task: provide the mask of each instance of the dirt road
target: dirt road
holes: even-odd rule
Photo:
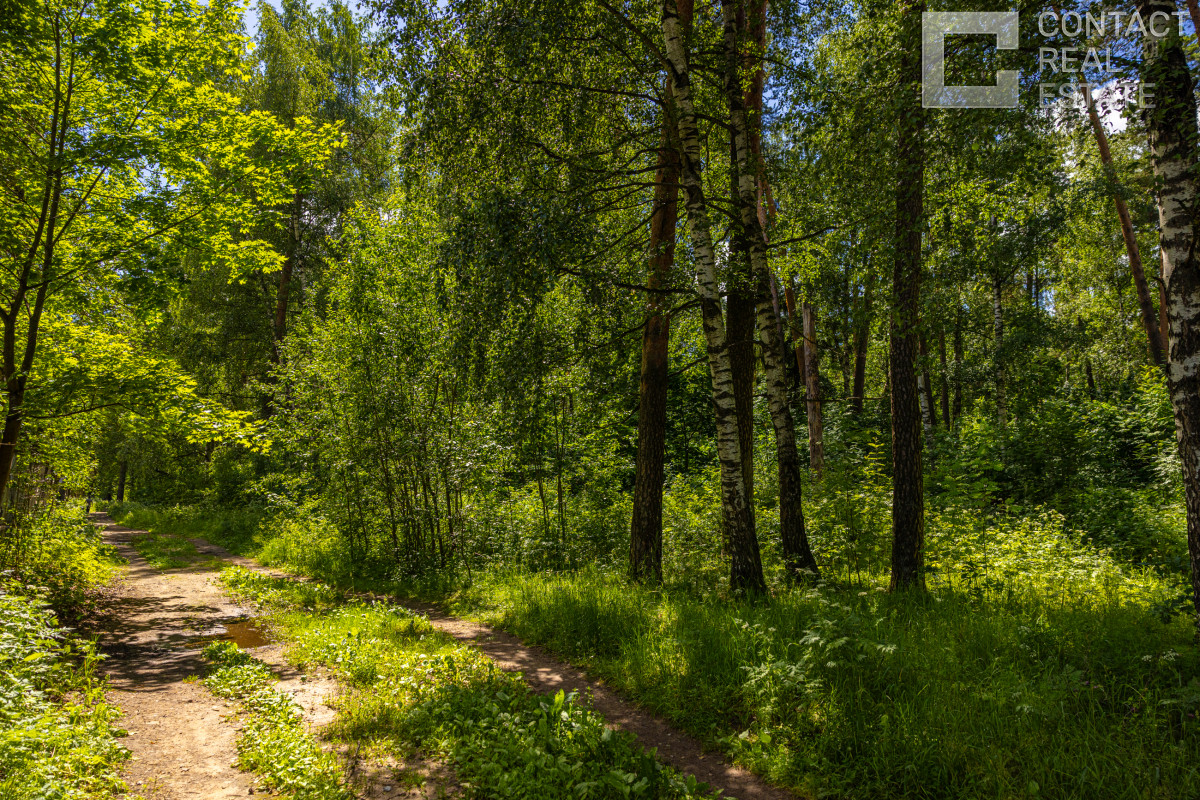
[[[127,777],[132,790],[151,800],[242,797],[254,793],[253,776],[238,771],[235,764],[237,720],[232,706],[218,700],[189,676],[204,674],[200,650],[205,638],[238,633],[242,647],[264,644],[243,624],[252,612],[229,601],[214,577],[220,563],[233,563],[262,571],[256,563],[198,539],[191,540],[202,557],[195,566],[161,572],[150,565],[132,546],[133,536],[146,533],[121,527],[104,515],[93,515],[93,522],[102,527],[105,541],[115,546],[129,564],[109,604],[100,646],[109,657],[103,665],[113,687],[109,699],[124,711],[125,743],[134,756]],[[590,690],[596,706],[612,726],[634,733],[645,747],[656,749],[660,759],[678,770],[693,775],[732,798],[744,800],[789,800],[794,795],[769,785],[751,773],[725,763],[720,755],[705,750],[697,741],[619,697],[578,670],[504,632],[448,615],[435,607],[408,604],[428,617],[434,626],[479,649],[504,669],[521,671],[537,691]],[[338,693],[337,683],[322,674],[302,675],[284,662],[280,645],[254,647],[252,654],[271,665],[281,680],[279,688],[292,694],[309,725],[317,729],[334,718],[328,701]],[[397,797],[405,793],[389,779],[387,766],[346,759],[359,797]],[[433,781],[416,792],[419,797],[440,795],[435,765],[425,765]]]

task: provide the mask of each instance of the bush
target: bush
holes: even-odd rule
[[[70,639],[58,624],[46,603],[29,598],[27,586],[19,586],[17,594],[10,583],[0,586],[0,795],[8,800],[100,800],[124,792],[117,765],[129,755],[117,742],[113,724],[120,712],[104,702],[104,685],[94,671],[99,658],[93,644]]]
[[[32,517],[23,519],[9,534],[0,551],[1,562],[9,577],[9,587],[36,589],[63,617],[73,619],[86,615],[92,607],[93,599],[89,590],[110,580],[121,561],[114,549],[103,544],[99,532],[83,515],[80,509],[62,505],[52,505]]]

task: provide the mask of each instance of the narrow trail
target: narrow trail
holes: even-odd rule
[[[506,670],[523,672],[526,680],[535,690],[544,693],[563,691],[591,692],[594,706],[605,718],[610,726],[635,734],[643,747],[656,749],[660,761],[723,792],[725,796],[739,800],[795,800],[795,795],[765,782],[753,773],[725,762],[721,754],[708,750],[696,739],[676,729],[667,722],[617,695],[601,683],[588,678],[586,674],[536,646],[527,645],[515,636],[486,625],[455,617],[433,605],[400,600],[402,605],[428,616],[431,624],[455,638],[477,648]]]
[[[191,646],[200,637],[220,635],[251,612],[227,599],[208,568],[185,568],[163,573],[154,569],[132,548],[132,537],[145,533],[118,526],[104,514],[95,514],[92,521],[103,528],[103,537],[129,561],[117,595],[109,605],[109,630],[101,634],[101,646],[110,658],[103,663],[113,688],[109,699],[123,710],[129,736],[123,741],[135,756],[127,775],[131,788],[151,800],[242,797],[253,793],[253,776],[237,771],[233,707],[213,698],[201,685],[184,679],[202,673],[204,666],[199,647]],[[452,616],[434,605],[401,600],[399,604],[427,616],[434,627],[479,650],[504,670],[519,671],[537,692],[590,692],[595,707],[613,727],[633,733],[644,747],[656,749],[659,760],[739,800],[794,800],[795,796],[738,767],[726,764],[721,756],[663,720],[624,699],[571,665],[500,630]],[[254,655],[270,664],[304,712],[306,723],[317,729],[334,717],[327,701],[338,692],[336,682],[325,676],[303,676],[285,663],[279,644],[255,649]],[[393,797],[385,772],[379,765],[353,763],[351,770],[361,797]],[[189,539],[200,554],[276,576],[295,577],[266,568],[201,539]]]
[[[247,616],[246,610],[230,602],[210,579],[210,571],[184,569],[163,574],[148,564],[130,543],[137,532],[114,524],[105,515],[92,515],[92,522],[103,527],[103,538],[129,562],[107,607],[107,630],[100,630],[100,647],[108,657],[101,665],[112,686],[108,699],[124,711],[122,724],[129,734],[122,740],[133,756],[125,777],[132,791],[152,800],[243,797],[253,793],[252,777],[236,769],[235,727],[222,719],[232,713],[234,707],[214,698],[202,685],[184,680],[204,670],[199,648],[187,646],[198,637],[223,633],[224,625]]]
[[[244,797],[255,793],[254,776],[237,769],[235,737],[239,728],[234,705],[217,698],[189,677],[203,674],[205,664],[200,654],[205,638],[226,635],[251,613],[230,600],[215,581],[211,563],[159,572],[133,548],[132,538],[145,532],[119,526],[104,514],[92,514],[91,521],[102,528],[102,537],[128,561],[100,619],[99,644],[107,659],[100,665],[111,685],[109,700],[125,713],[121,724],[129,734],[122,741],[133,755],[125,776],[131,791],[150,800],[172,800]],[[337,693],[336,681],[321,675],[306,675],[285,663],[282,645],[254,646],[254,656],[270,665],[279,679],[277,688],[291,695],[303,713],[305,722],[314,730],[330,722],[335,714],[327,701]],[[230,556],[228,560],[254,567],[248,560]],[[368,788],[366,796],[378,796]]]

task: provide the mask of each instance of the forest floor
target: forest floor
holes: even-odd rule
[[[201,645],[218,638],[231,639],[270,666],[280,680],[277,688],[291,695],[302,710],[306,726],[316,733],[335,718],[331,703],[340,690],[336,681],[318,670],[299,671],[285,661],[281,644],[269,644],[252,625],[252,610],[230,601],[215,576],[222,565],[233,564],[278,576],[282,575],[198,538],[189,540],[200,558],[184,559],[185,564],[159,570],[133,547],[134,538],[151,534],[117,525],[106,514],[92,514],[92,521],[128,563],[96,621],[101,647],[108,657],[103,666],[111,684],[110,701],[124,711],[125,744],[133,755],[126,777],[132,791],[152,800],[242,797],[257,792],[253,775],[238,771],[235,738],[240,724],[233,705],[216,698],[192,677],[205,673]],[[720,755],[704,748],[698,741],[620,697],[579,670],[506,633],[449,615],[435,606],[404,601],[405,606],[428,617],[433,626],[488,656],[502,669],[521,672],[535,691],[550,694],[563,690],[586,695],[611,726],[633,733],[644,747],[656,750],[660,761],[721,791],[725,796],[745,800],[786,800],[794,796],[723,760]],[[390,781],[391,765],[360,762],[348,746],[338,748],[357,796],[367,798],[454,796],[453,782],[437,764],[405,765],[425,773],[425,784],[412,790]]]
[[[174,800],[243,797],[263,791],[255,785],[255,775],[238,770],[235,741],[240,725],[234,704],[214,696],[193,677],[205,674],[202,645],[215,639],[231,639],[270,666],[279,680],[275,688],[290,695],[302,711],[306,727],[317,732],[336,716],[330,702],[340,691],[336,681],[319,670],[298,670],[284,660],[282,644],[272,644],[250,623],[252,610],[231,602],[215,577],[224,562],[279,575],[200,539],[190,540],[202,557],[193,564],[158,570],[133,548],[133,538],[149,534],[117,525],[105,514],[92,514],[92,522],[102,528],[104,541],[113,546],[129,564],[109,594],[95,622],[101,648],[107,658],[102,665],[110,684],[109,701],[123,711],[122,727],[129,733],[122,742],[133,754],[125,776],[131,792],[151,800]],[[426,784],[414,793],[397,786],[387,765],[360,761],[344,746],[338,748],[356,793],[360,798],[435,797],[449,788],[436,782],[437,768],[428,767]]]

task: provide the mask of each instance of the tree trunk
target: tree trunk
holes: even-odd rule
[[[281,345],[286,334],[287,318],[292,279],[299,248],[299,227],[300,197],[298,191],[294,197],[288,221],[288,240],[284,260],[279,277],[273,323],[272,362],[278,366],[281,359]]]
[[[798,577],[802,571],[816,572],[817,566],[807,540],[803,515],[798,453],[796,447],[794,422],[789,406],[784,344],[780,334],[779,319],[771,289],[772,278],[767,258],[766,241],[758,206],[760,181],[757,176],[759,166],[753,158],[751,145],[757,131],[757,118],[751,120],[747,112],[747,103],[738,77],[742,60],[738,45],[745,33],[744,19],[740,24],[732,2],[722,2],[726,56],[725,88],[730,109],[731,135],[736,162],[738,179],[737,192],[734,196],[743,239],[746,243],[751,265],[758,284],[757,323],[765,370],[767,402],[775,435],[778,467],[781,544],[789,578]]]
[[[809,302],[805,301],[802,306],[806,395],[806,405],[809,439],[810,467],[818,478],[822,475],[824,467],[823,434],[823,425],[819,365],[819,353],[817,347],[815,325],[815,310]]]
[[[954,351],[954,391],[952,415],[955,420],[961,419],[963,401],[962,390],[962,371],[964,359],[964,345],[962,331],[962,311],[961,304],[956,305],[954,339],[953,343]]]
[[[120,463],[120,468],[118,477],[116,503],[124,503],[127,479],[127,471],[128,465],[127,461],[123,459]]]
[[[920,29],[923,3],[910,3],[900,21],[901,33],[897,155],[895,252],[892,288],[892,316],[890,324],[890,351],[893,481],[891,589],[924,589],[923,443],[915,368],[920,295],[924,165],[923,138],[925,115],[921,103]]]
[[[921,409],[924,432],[927,437],[931,436],[935,424],[932,388],[927,363],[928,356],[925,335],[921,333],[918,340],[921,363],[918,375],[919,400]]]
[[[754,517],[754,393],[756,374],[755,340],[757,336],[755,328],[756,304],[752,289],[749,263],[743,238],[735,233],[731,242],[732,277],[728,288],[726,306],[727,336],[738,430],[743,482],[752,522]]]
[[[1200,625],[1200,262],[1195,251],[1200,224],[1196,209],[1197,195],[1195,151],[1200,134],[1197,128],[1195,95],[1183,46],[1174,26],[1169,26],[1168,36],[1157,40],[1152,33],[1144,38],[1145,53],[1142,80],[1156,85],[1155,107],[1142,110],[1149,138],[1149,146],[1157,190],[1160,241],[1164,262],[1163,274],[1167,303],[1165,309],[1169,325],[1168,386],[1174,411],[1184,483],[1193,600]],[[1174,3],[1158,1],[1137,4],[1144,18],[1157,11],[1174,12]]]
[[[951,430],[952,424],[949,399],[948,382],[946,341],[944,327],[938,333],[939,362],[941,375],[940,386],[940,403],[944,426],[947,430]]]
[[[643,335],[639,403],[638,436],[631,529],[630,572],[634,579],[657,583],[662,582],[662,502],[668,378],[668,355],[670,318],[668,296],[657,291],[665,286],[674,262],[678,188],[678,158],[671,143],[669,114],[664,108],[662,143],[659,149],[654,202],[651,219],[648,315]],[[670,96],[671,86],[667,77],[664,96]]]
[[[691,88],[689,61],[683,18],[691,19],[691,0],[663,0],[661,22],[666,56],[673,84],[674,115],[678,134],[681,184],[684,191],[704,331],[713,390],[713,402],[717,433],[717,454],[720,470],[723,521],[731,564],[730,581],[731,591],[740,594],[760,594],[766,591],[757,539],[750,517],[742,474],[739,433],[733,395],[732,377],[717,277],[715,252],[702,176],[703,152]]]
[[[735,225],[731,233],[726,305],[727,335],[740,441],[743,480],[752,523],[754,519],[754,411],[753,406],[756,377],[756,284],[750,261],[748,231]],[[735,138],[730,136],[730,197],[738,197],[739,167]],[[744,102],[742,92],[738,92],[738,102]]]
[[[1158,317],[1151,296],[1130,214],[1126,204],[1118,189],[1113,196],[1127,253],[1128,260],[1138,299],[1141,321],[1146,335],[1150,359],[1153,364],[1160,366],[1165,364],[1165,340],[1161,332]],[[1089,102],[1087,110],[1103,166],[1109,180],[1116,186],[1117,177],[1104,128],[1093,102]]]
[[[855,320],[854,369],[851,409],[856,416],[861,414],[863,410],[867,353],[869,341],[873,291],[875,280],[874,271],[868,271],[859,318]]]
[[[1167,305],[1164,274],[1165,270],[1165,255],[1160,247],[1160,263],[1157,284],[1159,299],[1159,317],[1160,338],[1163,343],[1164,357],[1165,357],[1169,342],[1169,328],[1167,316]]]
[[[1187,0],[1187,4],[1190,16],[1194,26],[1195,31],[1200,32],[1200,4],[1198,4],[1197,0]]]
[[[793,342],[793,351],[800,377],[800,385],[807,387],[804,356],[804,342],[801,322],[794,291],[789,285],[785,290],[785,302],[788,313],[789,327]]]
[[[996,276],[992,281],[994,370],[996,411],[998,424],[1002,429],[1006,427],[1008,414],[1002,349],[1003,345],[1004,330],[1002,297],[1003,279]]]

